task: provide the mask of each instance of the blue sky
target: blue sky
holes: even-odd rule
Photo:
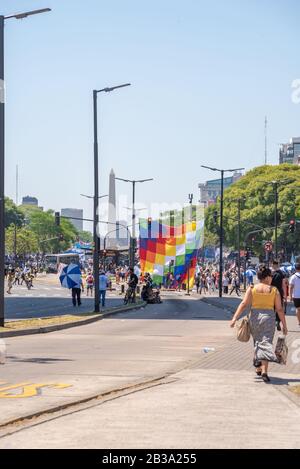
[[[1,0],[1,14],[7,14],[43,7],[51,7],[53,12],[19,21],[7,20],[5,31],[6,101],[6,194],[15,199],[15,166],[19,165],[20,182],[19,195],[35,195],[45,208],[83,207],[87,217],[92,215],[91,201],[80,198],[80,193],[93,194],[93,154],[92,89],[131,81],[132,87],[99,96],[100,192],[107,193],[108,177],[111,167],[119,177],[143,178],[152,177],[156,180],[139,187],[137,197],[142,203],[157,202],[186,202],[188,193],[193,192],[198,200],[198,184],[215,175],[201,168],[201,164],[249,168],[264,163],[264,116],[269,115],[269,162],[275,164],[278,160],[278,143],[287,141],[291,136],[300,136],[300,106],[291,101],[291,82],[300,77],[299,48],[299,27],[300,3],[296,0],[150,0],[97,0]],[[119,193],[130,193],[130,188],[119,182]]]

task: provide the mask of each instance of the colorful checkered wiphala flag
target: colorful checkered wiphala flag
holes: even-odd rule
[[[186,216],[186,210],[174,212],[169,212],[163,216],[158,220],[144,219],[140,219],[140,226],[139,249],[141,269],[142,273],[149,272],[152,276],[153,280],[156,284],[160,284],[164,283],[164,278],[170,271],[177,278],[179,273],[181,282],[182,283],[188,284],[188,271],[189,269],[190,289],[193,285],[198,251],[203,245],[204,227],[204,210],[202,206],[196,206],[193,211],[193,216]],[[186,219],[193,220],[187,222]]]

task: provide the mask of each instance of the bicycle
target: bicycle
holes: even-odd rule
[[[130,302],[133,303],[135,303],[135,288],[129,286],[125,294],[124,300],[124,304],[126,305]]]

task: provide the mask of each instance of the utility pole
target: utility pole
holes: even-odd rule
[[[4,195],[5,197],[4,186],[5,146],[4,142],[5,132],[5,99],[4,76],[4,16],[0,16],[0,327],[4,327],[4,288],[5,252],[5,204]]]
[[[222,292],[223,262],[223,237],[224,239],[223,232],[223,220],[224,186],[224,173],[227,172],[234,172],[243,170],[246,168],[225,169],[221,169],[209,167],[202,165],[201,166],[201,167],[214,171],[220,172],[221,174],[221,184],[220,207],[220,232],[219,237],[220,245],[219,274],[219,295],[220,299],[222,296]]]
[[[99,262],[100,240],[100,232],[98,235],[99,217],[98,211],[99,189],[99,168],[98,145],[98,129],[97,98],[98,94],[104,92],[109,93],[117,89],[126,87],[131,85],[129,83],[124,84],[112,87],[107,87],[103,89],[97,90],[93,90],[93,110],[94,132],[94,208],[93,223],[94,221],[93,230],[94,247],[93,264],[93,271],[95,287],[94,308],[94,312],[99,313],[100,309],[99,276]]]
[[[265,165],[267,165],[268,154],[267,139],[267,129],[268,123],[267,116],[265,116]]]
[[[190,223],[192,223],[193,217],[193,204],[192,206],[193,201],[193,197],[194,197],[192,193],[188,195],[190,206]],[[188,280],[188,290],[187,294],[189,297],[190,293],[190,274],[191,262],[189,259],[188,264],[188,270],[187,274]]]
[[[130,180],[122,178],[116,177],[114,178],[117,180],[119,180],[124,182],[128,182],[132,184],[132,235],[130,239],[131,240],[130,245],[130,266],[134,269],[135,261],[136,237],[136,233],[135,228],[136,224],[135,219],[136,221],[135,197],[136,182],[137,183],[142,183],[154,180],[151,178],[140,180]]]
[[[13,19],[23,19],[28,17],[34,15],[51,11],[50,7],[36,10],[19,13],[5,16],[0,15],[0,326],[4,327],[5,318],[4,303],[4,284],[5,254],[5,146],[4,142],[5,134],[5,99],[4,54],[4,25],[6,20]]]
[[[19,184],[19,178],[18,165],[16,165],[16,204],[18,207],[18,200]]]
[[[238,262],[238,281],[240,285],[241,272],[240,253],[240,245],[241,227],[241,199],[239,199],[237,200],[238,206],[238,234],[237,238],[238,250],[238,258],[237,256]]]
[[[278,259],[278,182],[276,181],[274,181],[273,187],[274,187],[275,207],[274,219],[275,233],[275,259],[278,260],[277,257]]]

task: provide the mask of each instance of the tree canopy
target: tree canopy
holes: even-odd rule
[[[36,207],[25,206],[27,207],[12,207],[12,210],[17,209],[20,214],[21,223],[16,231],[16,237],[14,223],[10,224],[6,230],[6,252],[13,253],[16,245],[16,253],[20,255],[24,255],[24,253],[37,252],[60,252],[69,248],[76,239],[78,234],[77,230],[70,221],[62,218],[59,226],[55,225],[54,210],[43,211]],[[24,240],[27,236],[27,245]]]
[[[5,198],[5,228],[9,227],[11,224],[15,224],[19,227],[22,226],[24,219],[24,215],[23,213],[10,198],[6,197]]]
[[[241,247],[245,242],[258,254],[262,254],[264,241],[269,240],[274,241],[275,195],[275,182],[277,182],[278,190],[278,250],[285,249],[289,252],[300,252],[300,222],[294,234],[289,232],[289,220],[300,220],[300,166],[284,164],[275,166],[267,165],[255,168],[247,173],[238,181],[224,191],[224,240],[226,246],[237,249],[237,234],[238,202],[240,198],[241,212]],[[220,203],[219,199],[216,204],[206,208],[205,227],[205,245],[211,244],[218,239],[219,221],[219,209]],[[260,229],[265,228],[265,232],[254,233],[247,236],[249,232]],[[218,223],[214,221],[214,211],[218,211]]]

